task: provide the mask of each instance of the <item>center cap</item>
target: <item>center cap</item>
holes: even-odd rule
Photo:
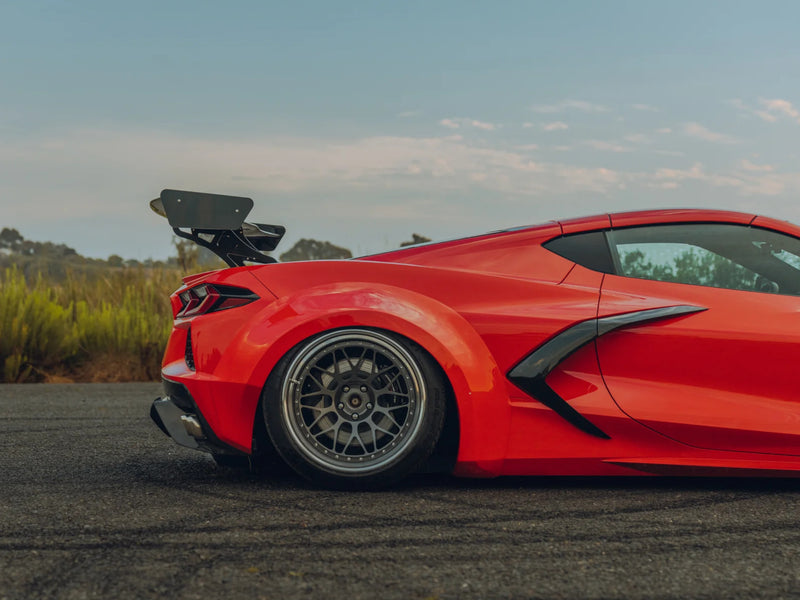
[[[336,408],[340,416],[348,420],[357,421],[368,417],[371,413],[373,409],[373,400],[367,385],[364,384],[357,388],[346,385],[342,387],[340,396],[337,401]]]

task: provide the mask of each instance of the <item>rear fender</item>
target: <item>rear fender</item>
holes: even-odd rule
[[[252,345],[263,345],[266,349],[253,372],[249,385],[263,388],[268,375],[283,356],[302,341],[322,332],[343,327],[368,327],[392,331],[413,341],[425,349],[439,364],[453,389],[458,408],[460,424],[460,437],[457,472],[474,476],[491,476],[498,472],[506,451],[510,418],[510,409],[503,376],[488,348],[473,327],[453,309],[429,297],[394,286],[338,283],[303,289],[302,293],[285,297],[274,303],[270,316],[250,330],[247,341]]]

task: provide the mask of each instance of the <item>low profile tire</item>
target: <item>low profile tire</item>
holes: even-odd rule
[[[444,382],[438,366],[423,349],[411,341],[383,331],[350,328],[331,331],[302,342],[278,364],[267,382],[262,399],[267,429],[275,447],[289,466],[312,482],[329,487],[367,489],[388,485],[415,471],[431,454],[442,430],[446,403]]]

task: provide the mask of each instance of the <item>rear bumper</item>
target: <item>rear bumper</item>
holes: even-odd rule
[[[151,407],[150,416],[156,425],[179,445],[216,454],[247,455],[239,450],[220,441],[206,420],[186,387],[182,384],[163,378],[165,396],[155,399]]]

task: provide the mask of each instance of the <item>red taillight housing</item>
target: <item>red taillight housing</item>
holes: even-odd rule
[[[190,317],[242,306],[259,299],[258,295],[245,288],[224,285],[204,283],[182,291],[178,296],[181,306],[177,313],[176,318]]]

